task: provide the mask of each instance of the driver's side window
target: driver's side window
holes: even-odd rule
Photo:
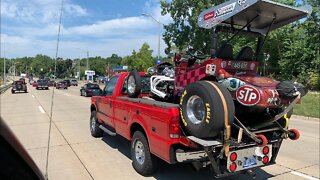
[[[106,96],[111,96],[113,94],[115,87],[115,86],[117,82],[119,77],[117,76],[113,76],[115,77],[112,77],[108,83],[106,85],[103,91],[103,95],[105,96],[108,95]]]

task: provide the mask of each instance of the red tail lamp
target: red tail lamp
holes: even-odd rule
[[[267,155],[269,152],[269,147],[267,146],[265,146],[262,151],[264,155]]]
[[[233,162],[230,166],[229,168],[230,172],[234,172],[236,170],[237,166],[235,162]]]
[[[268,156],[264,156],[262,160],[263,164],[267,164],[269,161],[269,157]]]
[[[237,154],[238,153],[235,152],[231,153],[230,158],[231,161],[235,161],[237,158]]]

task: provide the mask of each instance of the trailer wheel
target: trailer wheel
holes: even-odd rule
[[[260,134],[256,135],[256,138],[260,140],[259,144],[257,141],[256,143],[259,147],[263,147],[267,145],[268,141],[266,137],[264,135]]]
[[[192,135],[200,138],[213,137],[218,135],[225,128],[225,124],[229,125],[233,123],[234,113],[234,104],[231,96],[229,91],[225,87],[215,82],[203,81],[199,81],[194,83],[189,84],[185,89],[181,97],[180,102],[180,113],[182,121],[182,125],[187,132]]]
[[[131,71],[127,79],[127,85],[128,97],[133,98],[137,98],[140,94],[142,86],[141,80],[141,76],[139,75],[138,71],[134,70],[132,71]]]
[[[140,174],[144,176],[146,176],[150,175],[155,172],[158,168],[158,160],[155,156],[150,153],[150,150],[148,142],[145,136],[142,132],[138,131],[136,131],[133,135],[131,142],[131,156],[133,168]]]
[[[290,129],[288,135],[288,137],[292,140],[298,140],[300,136],[300,134],[298,130],[296,129]]]
[[[90,122],[90,131],[92,136],[95,137],[101,137],[103,135],[103,131],[99,128],[100,123],[98,121],[97,117],[97,113],[96,111],[92,111],[91,113]]]

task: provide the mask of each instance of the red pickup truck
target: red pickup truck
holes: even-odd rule
[[[149,175],[157,170],[159,158],[171,164],[178,163],[190,163],[197,169],[212,165],[213,173],[216,177],[223,177],[233,175],[239,173],[245,173],[253,176],[252,168],[274,164],[277,155],[283,139],[275,140],[270,140],[267,145],[259,146],[253,142],[236,143],[238,140],[228,141],[230,152],[226,156],[224,150],[226,142],[222,142],[216,139],[202,139],[192,136],[187,136],[181,126],[181,121],[179,113],[179,105],[177,104],[156,101],[149,97],[150,86],[147,85],[151,77],[142,72],[139,73],[145,84],[142,88],[142,93],[139,98],[129,98],[127,94],[127,78],[130,73],[127,72],[118,74],[111,78],[100,96],[93,96],[91,99],[91,107],[90,130],[93,137],[101,137],[104,131],[113,136],[118,134],[131,141],[131,155],[134,169],[139,173],[143,175]]]

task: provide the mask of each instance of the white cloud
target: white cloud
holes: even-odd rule
[[[9,18],[13,20],[26,22],[39,24],[40,23],[50,23],[54,21],[56,22],[60,14],[61,1],[57,0],[27,0],[29,1],[21,0],[2,0],[1,5],[1,16],[4,17]],[[67,16],[75,17],[88,15],[87,10],[80,6],[66,1],[64,5],[63,13]]]
[[[154,51],[153,55],[155,56],[157,52],[157,42],[158,38],[157,25],[152,19],[144,16],[126,17],[122,17],[121,14],[115,19],[107,20],[102,19],[98,21],[90,23],[73,26],[64,26],[64,20],[69,20],[71,16],[89,16],[87,10],[78,5],[70,2],[72,0],[66,0],[64,7],[64,15],[62,21],[60,42],[59,51],[59,57],[68,58],[75,58],[87,56],[76,48],[86,49],[88,47],[90,52],[90,56],[109,56],[114,53],[122,56],[131,54],[133,49],[137,50],[141,47],[142,43],[147,42]],[[40,53],[54,57],[56,48],[60,5],[61,0],[31,0],[27,1],[21,0],[17,0],[9,3],[9,0],[2,0],[1,9],[1,16],[4,15],[6,19],[12,19],[22,23],[18,26],[10,26],[10,24],[6,24],[1,27],[5,30],[1,36],[1,41],[4,45],[8,57],[14,57],[33,56]],[[173,20],[168,16],[161,16],[161,9],[158,2],[152,0],[145,4],[144,10],[162,23],[167,24]],[[161,39],[161,54],[164,55],[165,44]]]

